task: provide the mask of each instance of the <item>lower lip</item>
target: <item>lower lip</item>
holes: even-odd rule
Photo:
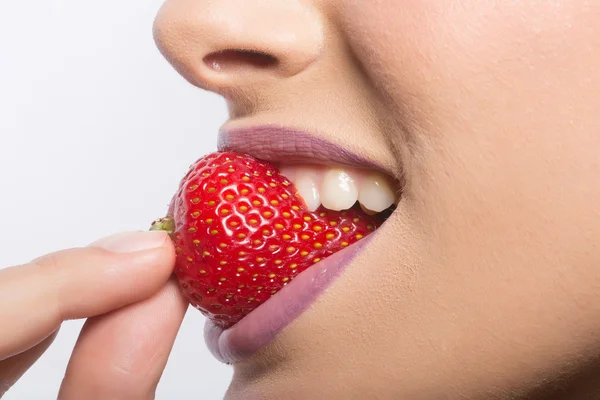
[[[226,363],[234,363],[249,357],[257,351],[271,342],[279,332],[305,311],[345,268],[352,260],[368,243],[376,233],[375,232],[356,244],[334,254],[298,275],[293,281],[231,328],[225,330],[215,325],[208,319],[205,328],[205,340],[212,354],[220,361]]]

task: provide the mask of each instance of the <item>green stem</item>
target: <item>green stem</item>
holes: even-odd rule
[[[165,231],[172,237],[173,234],[175,229],[175,223],[172,217],[165,217],[157,220],[153,222],[151,226],[150,231]]]

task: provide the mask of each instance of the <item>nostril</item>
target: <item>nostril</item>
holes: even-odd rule
[[[265,69],[275,67],[278,65],[279,61],[277,58],[269,54],[263,52],[252,50],[229,49],[226,50],[215,52],[209,54],[203,58],[204,63],[210,68],[216,71],[225,71],[229,72],[241,69],[250,68]]]

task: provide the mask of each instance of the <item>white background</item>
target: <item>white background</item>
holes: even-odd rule
[[[29,261],[37,256],[59,249],[85,245],[103,236],[122,230],[146,229],[151,220],[163,214],[180,178],[194,159],[216,149],[216,131],[226,118],[226,108],[221,99],[191,86],[173,70],[160,55],[152,39],[151,25],[161,0],[126,1],[108,0],[97,2],[77,0],[0,0],[0,211],[0,268]],[[232,373],[229,367],[219,364],[208,353],[203,340],[203,316],[190,308],[157,393],[157,399],[221,399],[226,390]],[[82,322],[65,323],[55,343],[41,359],[4,398],[8,400],[54,399]]]

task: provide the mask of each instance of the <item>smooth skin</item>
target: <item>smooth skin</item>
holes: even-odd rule
[[[277,124],[303,129],[375,161],[404,182],[403,197],[396,212],[368,246],[319,300],[281,333],[272,344],[237,365],[227,399],[360,399],[600,399],[600,2],[592,0],[541,1],[436,0],[167,0],[155,19],[154,35],[161,52],[190,83],[225,96],[232,116],[227,128],[261,124]],[[3,381],[12,382],[44,350],[62,319],[108,314],[90,319],[75,350],[61,393],[62,398],[150,398],[185,309],[172,284],[162,289],[173,263],[167,248],[124,255],[94,248],[58,254],[47,261],[0,272],[0,324],[25,318],[35,322],[17,333],[3,331],[0,351]],[[107,277],[78,299],[59,295],[79,290],[86,276],[65,274],[83,261]],[[33,288],[18,299],[29,313],[14,315],[14,299],[4,294],[15,288]],[[50,319],[39,319],[32,298],[54,306]],[[135,293],[125,286],[139,269],[149,273]],[[142,321],[160,334],[148,338],[133,330],[133,321]],[[34,284],[39,269],[61,284],[53,288]],[[115,326],[133,333],[114,337]],[[105,345],[103,355],[95,354],[98,342]],[[159,351],[151,358],[143,350]]]
[[[174,266],[174,249],[168,236],[161,232],[128,232],[100,240],[85,248],[72,249],[44,256],[25,265],[0,270],[0,345],[0,397],[15,383],[52,343],[62,322],[66,320],[87,318],[73,352],[58,396],[59,400],[82,399],[152,399],[187,307],[176,283],[169,280]]]

